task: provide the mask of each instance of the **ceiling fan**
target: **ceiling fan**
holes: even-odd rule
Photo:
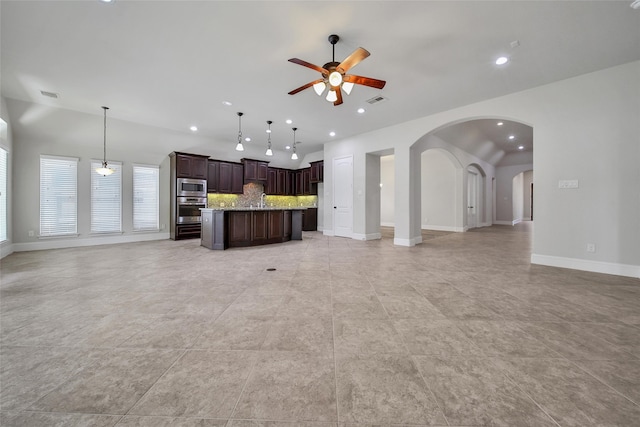
[[[348,95],[350,94],[354,84],[363,85],[381,89],[385,86],[386,81],[354,75],[349,75],[345,73],[370,55],[368,51],[360,47],[357,49],[341,62],[335,62],[335,45],[339,40],[339,36],[334,34],[327,37],[333,48],[333,59],[322,67],[310,63],[297,58],[292,58],[287,61],[310,68],[321,73],[323,78],[315,80],[289,92],[289,95],[294,95],[303,90],[313,86],[314,90],[318,96],[322,96],[328,85],[329,89],[325,98],[327,101],[332,102],[336,106],[343,103],[342,90]]]

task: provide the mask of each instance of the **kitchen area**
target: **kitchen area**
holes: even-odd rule
[[[318,205],[318,186],[323,184],[323,161],[311,162],[309,167],[296,170],[270,167],[268,162],[254,159],[243,159],[239,162],[234,162],[212,159],[207,156],[178,152],[170,153],[171,180],[170,185],[171,199],[170,236],[173,240],[200,238],[202,245],[211,249],[222,249],[270,244],[302,239],[302,231],[317,231]]]

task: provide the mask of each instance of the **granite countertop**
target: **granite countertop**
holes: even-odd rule
[[[306,207],[295,206],[291,207],[266,207],[262,208],[256,207],[218,207],[200,208],[200,210],[225,211],[266,211],[289,210],[304,210],[311,209],[317,207]]]

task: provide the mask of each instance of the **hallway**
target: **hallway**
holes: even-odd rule
[[[393,245],[392,230],[384,228],[382,240],[362,241],[323,236],[320,232],[304,233],[303,240],[272,246],[212,252],[200,246],[198,240],[148,242],[12,254],[2,260],[0,297],[1,323],[0,425],[7,426],[316,426],[425,425],[448,426],[554,426],[637,425],[640,418],[640,280],[529,264],[532,222],[515,225],[486,227],[463,233],[426,233],[423,244],[410,248]]]

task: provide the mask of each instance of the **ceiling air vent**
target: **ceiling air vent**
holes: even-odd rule
[[[380,103],[381,102],[386,101],[386,98],[385,98],[381,96],[377,96],[372,98],[371,98],[366,101],[367,103],[372,104]]]
[[[50,92],[42,90],[40,91],[42,95],[48,97],[57,99],[58,98],[58,94],[53,92]]]

